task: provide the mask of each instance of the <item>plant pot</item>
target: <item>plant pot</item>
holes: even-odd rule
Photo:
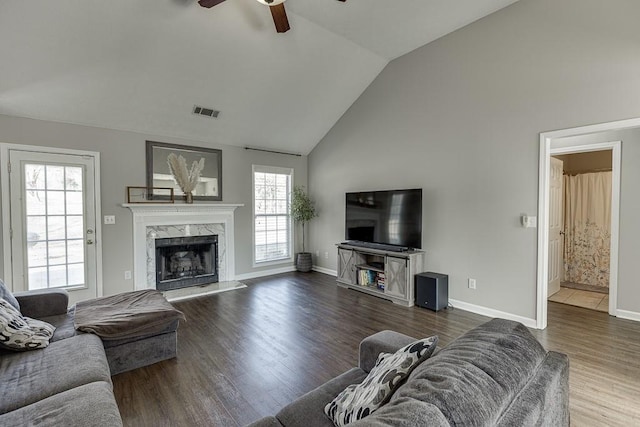
[[[194,203],[193,202],[193,196],[192,192],[187,192],[184,194],[185,202],[185,203],[190,204]]]
[[[299,252],[296,257],[296,270],[300,272],[308,272],[312,270],[312,254],[309,252]]]

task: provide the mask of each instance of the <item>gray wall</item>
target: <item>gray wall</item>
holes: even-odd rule
[[[104,294],[108,295],[133,289],[133,280],[124,280],[124,270],[133,270],[132,239],[132,215],[130,210],[119,206],[126,201],[126,186],[145,186],[145,140],[149,140],[221,149],[223,154],[223,203],[245,203],[244,207],[238,208],[235,212],[235,252],[236,274],[253,274],[266,268],[252,268],[252,164],[288,167],[294,168],[295,185],[307,185],[307,156],[296,157],[249,151],[239,147],[113,130],[5,116],[0,115],[0,142],[96,151],[101,153],[101,181],[102,215],[116,215],[116,225],[103,225],[103,254]]]
[[[640,116],[640,33],[637,29],[640,2],[624,0],[524,0],[391,62],[309,156],[310,193],[320,207],[320,217],[311,223],[312,251],[332,251],[329,260],[315,260],[321,267],[336,269],[335,243],[344,239],[344,192],[354,190],[422,187],[424,200],[423,219],[423,247],[427,252],[426,269],[449,274],[450,298],[534,319],[536,304],[536,229],[522,229],[517,218],[523,213],[537,215],[539,132]],[[620,278],[620,308],[640,312],[637,284]],[[640,239],[639,229],[625,222],[631,235],[624,240]],[[477,278],[477,290],[467,289],[467,278]],[[623,199],[630,200],[628,183],[623,190]],[[619,261],[630,262],[628,252]],[[632,168],[637,169],[637,161],[631,159]]]

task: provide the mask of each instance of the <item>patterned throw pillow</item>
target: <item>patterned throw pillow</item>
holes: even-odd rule
[[[0,278],[0,298],[5,300],[10,303],[13,307],[20,311],[20,307],[18,302],[11,292],[6,286],[2,280]]]
[[[324,412],[333,422],[336,426],[340,427],[365,417],[373,412],[386,403],[394,392],[415,367],[431,356],[436,347],[438,340],[437,335],[416,341],[404,347],[393,354],[389,353],[380,353],[375,365],[363,382],[359,384],[354,384],[349,386],[324,408]]]
[[[8,302],[4,299],[0,299],[0,346],[12,350],[29,350],[43,348],[49,346],[49,341],[55,331],[55,327],[45,322],[22,316],[20,312]]]

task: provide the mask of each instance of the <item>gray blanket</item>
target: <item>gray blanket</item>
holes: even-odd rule
[[[120,339],[151,335],[155,332],[159,333],[164,330],[167,324],[178,319],[186,320],[184,314],[174,308],[165,298],[159,290],[142,290],[114,295],[77,303],[75,308],[74,325],[77,330],[96,334],[104,339]]]

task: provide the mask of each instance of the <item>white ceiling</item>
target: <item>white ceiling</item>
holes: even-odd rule
[[[346,4],[333,0],[288,0],[286,6],[292,30],[277,35],[268,9],[254,0],[229,0],[208,10],[199,6],[195,0],[1,0],[0,5],[0,114],[66,122],[216,143],[266,148],[308,154],[313,148],[391,60],[512,3],[517,0],[347,0]],[[194,104],[221,110],[219,119],[208,119],[190,114]]]

